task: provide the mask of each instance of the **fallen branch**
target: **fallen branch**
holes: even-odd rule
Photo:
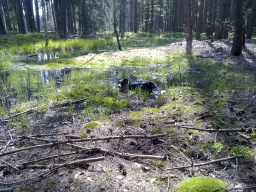
[[[79,139],[63,140],[50,139],[46,139],[43,141],[53,142],[51,143],[56,143],[56,142],[60,144],[68,143],[85,142],[91,141],[89,142],[104,140],[122,139],[136,138],[145,139],[152,139],[161,137],[165,137],[168,135],[164,134],[157,134],[153,135],[129,135],[113,136],[102,137],[94,138],[95,137]]]
[[[26,166],[26,168],[35,169],[48,169],[59,168],[63,167],[76,166],[85,164],[94,162],[98,161],[102,161],[106,158],[102,157],[98,157],[96,158],[84,159],[68,162],[61,164],[45,165],[36,165]]]
[[[215,163],[226,161],[232,160],[237,158],[237,156],[231,156],[233,157],[223,158],[219,159],[210,161],[208,162],[198,164],[194,164],[186,166],[176,167],[171,168],[167,168],[167,170],[180,169],[195,167],[203,166]]]
[[[3,120],[6,121],[7,121],[12,118],[19,116],[23,114],[28,113],[38,108],[36,107],[29,109],[25,111],[15,114]]]
[[[233,132],[245,132],[252,131],[256,131],[256,128],[244,129],[245,128],[237,129],[207,129],[197,128],[186,126],[178,126],[178,128],[190,129],[195,130],[201,131],[214,132],[226,132],[224,133]]]
[[[115,136],[111,136],[95,138],[74,139],[72,140],[59,140],[53,139],[55,140],[47,139],[43,139],[43,141],[45,141],[50,142],[50,143],[28,147],[15,150],[6,152],[4,153],[0,153],[0,157],[3,156],[15,153],[26,150],[31,150],[31,149],[48,147],[56,145],[71,143],[82,142],[90,142],[102,140],[106,140],[121,139],[138,138],[148,139],[152,139],[166,136],[166,134],[157,134],[153,135],[133,135]]]

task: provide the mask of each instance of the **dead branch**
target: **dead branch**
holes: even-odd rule
[[[244,129],[245,128],[235,129],[208,129],[196,128],[188,126],[178,126],[178,128],[190,129],[195,130],[201,131],[214,132],[226,132],[224,133],[233,132],[240,132],[255,131],[256,129],[256,128]]]
[[[136,154],[124,153],[114,151],[110,151],[105,149],[97,148],[84,148],[86,147],[70,144],[72,146],[77,148],[82,149],[85,151],[83,152],[88,152],[87,151],[100,153],[116,156],[118,156],[122,158],[130,160],[133,159],[151,159],[162,160],[166,160],[166,156],[161,156],[145,155],[140,155]]]
[[[167,170],[180,169],[195,167],[203,166],[215,163],[226,161],[232,160],[237,158],[237,156],[232,156],[232,157],[217,159],[218,160],[213,160],[211,161],[198,164],[194,164],[186,166],[176,167],[171,168],[167,168]]]

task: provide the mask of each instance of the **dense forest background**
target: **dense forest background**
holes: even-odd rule
[[[158,34],[165,32],[186,32],[186,0],[113,0],[97,0],[93,1],[87,0],[0,0],[0,34],[4,34],[7,32],[19,32],[19,33],[47,31],[57,32],[63,38],[76,34],[87,36],[101,32],[113,30],[113,23],[117,24],[120,33],[123,38],[125,32],[146,32]],[[243,9],[243,15],[242,20],[247,38],[252,38],[253,28],[255,24],[256,12],[256,0],[250,0],[239,1],[231,0],[191,0],[191,23],[196,34],[196,39],[207,38],[211,38],[220,39],[229,37],[229,32],[234,32],[234,28],[235,8],[235,4],[241,4]]]

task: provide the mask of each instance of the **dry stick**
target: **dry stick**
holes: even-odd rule
[[[58,133],[44,134],[33,135],[25,136],[18,136],[17,138],[32,137],[43,137],[50,136],[63,135],[70,134],[67,132],[63,132],[65,133]]]
[[[223,158],[219,159],[210,161],[208,162],[197,164],[195,164],[187,166],[175,167],[171,168],[167,168],[167,170],[180,169],[186,168],[197,167],[211,164],[225,161],[232,160],[237,158],[237,156],[231,156],[233,157]]]
[[[256,128],[246,129],[243,128],[239,129],[207,129],[197,128],[186,126],[178,126],[178,128],[191,129],[200,131],[215,132],[245,132],[249,130],[256,130]]]
[[[72,140],[49,140],[45,139],[45,141],[52,142],[50,143],[40,145],[30,146],[32,147],[23,148],[11,151],[4,153],[0,153],[0,157],[3,156],[26,150],[31,150],[31,149],[47,147],[61,144],[73,143],[80,142],[96,141],[103,140],[120,139],[137,138],[151,139],[155,138],[164,137],[167,135],[165,134],[157,134],[153,135],[133,135],[115,136],[111,136],[95,138],[74,139]]]
[[[29,164],[36,163],[41,161],[48,160],[54,158],[68,156],[77,154],[77,152],[72,152],[74,153],[68,153],[59,155],[49,156],[51,157],[42,158],[32,161],[22,163],[18,166],[25,166]]]

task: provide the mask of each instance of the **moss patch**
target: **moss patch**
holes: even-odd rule
[[[207,177],[193,177],[195,178],[191,178],[184,180],[177,185],[175,189],[175,192],[218,192],[224,192],[227,185],[221,180],[215,178]]]
[[[87,123],[82,127],[87,128],[94,128],[102,126],[101,125],[101,123],[97,121],[92,121]]]

